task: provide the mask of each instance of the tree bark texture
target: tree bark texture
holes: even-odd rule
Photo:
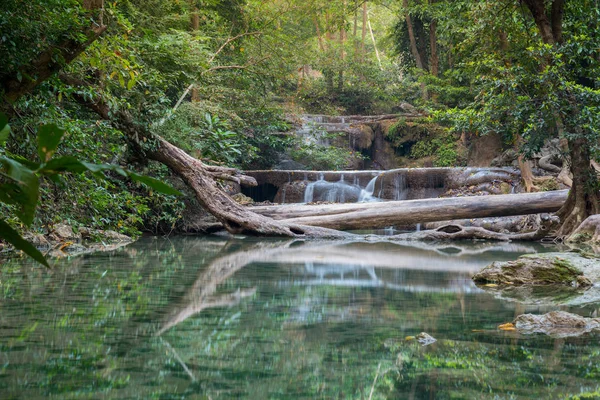
[[[436,31],[437,27],[437,23],[434,18],[430,23],[430,51],[431,55],[430,58],[430,72],[432,75],[437,77],[439,74],[439,57],[437,51],[437,36]]]

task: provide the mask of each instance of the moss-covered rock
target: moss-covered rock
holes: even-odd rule
[[[522,256],[515,261],[505,262],[496,262],[482,270],[473,277],[474,281],[483,289],[499,298],[511,301],[516,301],[524,304],[547,305],[561,305],[578,306],[600,302],[600,260],[595,254],[573,253],[557,253],[535,254]]]
[[[473,276],[475,282],[481,284],[520,285],[550,285],[554,284],[584,287],[591,286],[594,282],[599,280],[600,260],[596,258],[587,258],[574,253],[547,253],[521,256],[516,261],[500,262],[494,262]]]

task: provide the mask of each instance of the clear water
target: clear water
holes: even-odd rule
[[[547,249],[513,244],[492,244],[408,247],[389,243],[338,243],[176,238],[171,240],[145,239],[117,251],[58,261],[51,272],[18,259],[3,263],[0,276],[0,399],[62,398],[253,399],[371,398],[430,399],[468,398],[559,398],[596,389],[600,384],[600,346],[598,334],[572,339],[553,339],[542,335],[526,336],[496,330],[497,325],[511,320],[520,312],[547,312],[552,307],[530,307],[498,299],[472,285],[469,275],[493,260],[513,259],[522,253]],[[439,340],[426,348],[407,338],[424,331]],[[588,316],[599,312],[599,304],[570,310]]]

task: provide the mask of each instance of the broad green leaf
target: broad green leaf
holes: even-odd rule
[[[10,154],[10,158],[22,164],[28,168],[33,171],[35,171],[39,169],[41,165],[39,162],[30,161],[24,157],[18,155]]]
[[[4,144],[8,138],[10,133],[10,126],[8,123],[8,119],[5,114],[0,113],[0,145]]]
[[[139,175],[133,172],[129,172],[129,176],[130,176],[132,180],[142,183],[152,188],[161,193],[169,195],[182,195],[182,193],[168,185],[164,183],[159,180],[145,176]]]
[[[4,170],[1,174],[6,177],[11,179],[19,187],[19,191],[23,193],[19,195],[19,202],[20,208],[16,213],[19,218],[24,224],[29,225],[33,222],[35,211],[39,197],[39,179],[30,169],[17,161],[6,157],[0,157],[0,163],[4,165]]]
[[[38,130],[38,153],[40,158],[42,162],[48,162],[52,157],[66,131],[53,124],[42,125]]]
[[[20,186],[15,183],[8,183],[0,185],[0,200],[6,204],[19,205],[27,202],[28,198],[26,194],[21,190]]]
[[[12,245],[17,249],[22,251],[29,256],[40,263],[47,267],[51,267],[50,266],[47,261],[40,251],[36,249],[33,245],[20,236],[18,232],[14,230],[11,226],[7,224],[4,220],[0,219],[0,238],[5,240]]]
[[[76,157],[70,156],[66,156],[62,157],[53,159],[43,166],[43,168],[38,172],[48,175],[52,175],[57,174],[62,172],[81,173],[90,170],[85,163],[79,161]]]

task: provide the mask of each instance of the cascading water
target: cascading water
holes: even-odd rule
[[[378,177],[374,177],[364,189],[358,185],[358,180],[354,178],[352,185],[344,180],[344,175],[342,174],[339,181],[335,182],[329,182],[324,180],[324,176],[320,175],[318,180],[307,184],[304,194],[304,202],[309,203],[318,201],[322,201],[336,203],[359,202],[381,201],[376,197],[372,195],[375,189],[375,183]]]
[[[408,187],[407,183],[406,178],[403,174],[399,174],[394,177],[394,181],[395,193],[394,200],[398,201],[399,200],[406,200],[408,196]]]
[[[366,202],[381,201],[381,199],[373,196],[373,194],[375,190],[375,185],[377,180],[379,176],[377,176],[372,179],[371,180],[367,185],[361,192],[359,197],[358,202]]]

